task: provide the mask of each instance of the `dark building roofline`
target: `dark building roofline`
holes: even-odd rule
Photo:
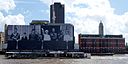
[[[104,36],[109,38],[110,37],[114,38],[113,37],[123,38],[123,35],[106,35]]]
[[[100,35],[98,34],[78,34],[82,37],[100,37]],[[123,35],[104,35],[103,38],[123,38]]]
[[[81,37],[81,39],[126,39],[124,38],[106,38],[96,37],[98,38],[94,37]]]
[[[50,22],[47,20],[32,20],[32,22]]]
[[[62,6],[61,2],[54,2],[54,4],[59,4],[60,5],[61,4]]]

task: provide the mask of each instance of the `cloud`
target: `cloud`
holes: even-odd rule
[[[0,30],[2,30],[3,32],[4,26],[5,24],[10,25],[25,25],[24,18],[25,17],[21,14],[15,15],[9,15],[4,17],[2,13],[0,11],[0,21],[1,19],[0,23],[1,25],[0,26]]]
[[[30,4],[34,4],[38,2],[35,0],[31,1],[31,0],[26,1],[28,0],[15,0],[15,3],[20,4],[28,4],[26,5]]]
[[[110,0],[57,0],[55,1],[60,2],[64,4],[65,4],[66,21],[68,23],[69,23],[73,24],[75,28],[75,32],[76,42],[79,42],[77,41],[78,36],[76,36],[80,33],[89,34],[98,34],[98,26],[101,19],[104,25],[104,30],[105,34],[111,34],[115,35],[120,34],[124,34],[122,35],[126,38],[126,42],[128,42],[128,29],[127,31],[128,25],[128,12],[126,12],[122,15],[118,15],[114,13],[116,9],[111,7],[111,5],[109,1]],[[51,0],[39,0],[41,1],[49,7],[50,4],[52,3]]]
[[[5,17],[4,17],[3,21],[9,25],[24,25],[25,24],[24,20],[24,16],[21,14],[17,14],[19,15],[15,15],[11,16],[13,15],[9,15]]]
[[[15,8],[16,6],[13,0],[0,0],[0,10],[3,10],[7,12],[9,11],[7,10],[11,10]]]
[[[4,26],[5,24],[12,25],[24,25],[25,24],[24,17],[23,15],[19,13],[20,14],[14,15],[10,15],[4,16],[2,12],[1,11],[1,10],[4,11],[8,12],[9,10],[13,10],[16,6],[13,0],[0,0],[0,22],[1,26],[0,24],[0,30],[3,31],[4,31],[3,28],[4,30]]]

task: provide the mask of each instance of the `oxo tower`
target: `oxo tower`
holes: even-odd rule
[[[104,30],[102,21],[100,21],[99,28],[99,34],[102,38],[104,34]]]

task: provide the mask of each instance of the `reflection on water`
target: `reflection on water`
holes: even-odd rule
[[[45,59],[4,59],[6,58],[2,55],[0,55],[0,64],[128,64],[128,54],[121,54],[121,55],[107,56],[92,56],[91,59],[85,59],[87,58],[81,59],[61,59],[57,58]]]

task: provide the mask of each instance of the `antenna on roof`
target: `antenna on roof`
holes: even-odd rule
[[[53,6],[52,4],[52,8],[53,16],[52,17],[53,23],[55,23],[55,19],[56,19],[54,6],[54,1],[52,0]]]

